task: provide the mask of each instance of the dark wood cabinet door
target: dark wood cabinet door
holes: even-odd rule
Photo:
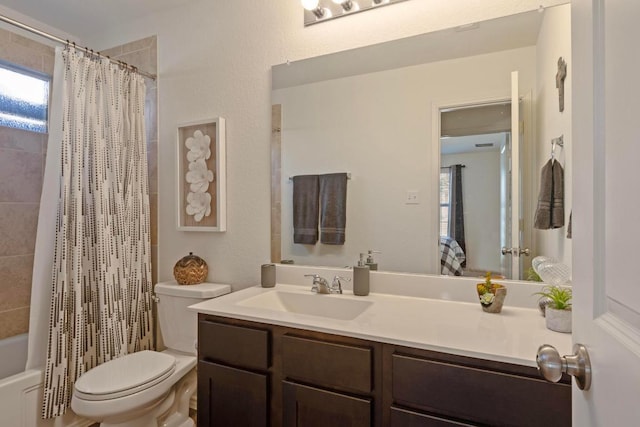
[[[360,398],[285,381],[283,381],[283,427],[368,427],[372,426],[372,404],[370,399]]]
[[[229,367],[208,362],[200,361],[198,368],[198,427],[211,427],[215,426],[224,427],[265,427],[269,425],[269,418],[268,379],[266,375]]]

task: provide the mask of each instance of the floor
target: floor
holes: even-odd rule
[[[197,425],[197,411],[193,409],[190,409],[190,411],[189,415],[194,421],[195,425]],[[89,426],[90,427],[99,427],[99,423],[95,423]]]

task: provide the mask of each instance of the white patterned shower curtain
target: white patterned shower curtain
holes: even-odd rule
[[[102,363],[129,353],[153,347],[152,300],[148,181],[144,118],[145,86],[143,78],[103,59],[90,58],[72,48],[56,50],[56,73],[54,79],[54,99],[62,99],[62,113],[51,115],[62,120],[49,126],[62,128],[62,133],[51,130],[51,135],[61,135],[59,184],[53,266],[51,305],[44,385],[43,419],[62,415],[70,403],[75,381],[82,373]],[[55,94],[59,87],[62,94]]]

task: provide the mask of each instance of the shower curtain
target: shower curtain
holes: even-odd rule
[[[55,220],[55,243],[48,245],[54,249],[52,255],[50,311],[44,382],[43,419],[62,415],[70,403],[75,381],[81,374],[102,363],[135,351],[153,348],[152,321],[148,180],[144,120],[145,84],[143,78],[103,59],[91,58],[72,49],[58,48],[56,52],[53,98],[60,105],[52,105],[49,144],[60,148],[47,151],[49,156],[59,150],[57,162],[48,162],[45,176],[55,176],[59,183],[56,189],[57,209]],[[61,169],[54,174],[49,168],[54,164]],[[41,211],[41,218],[48,213]]]

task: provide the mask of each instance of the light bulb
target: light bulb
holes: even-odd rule
[[[353,7],[353,2],[350,0],[333,0],[333,3],[340,5],[341,5],[344,11],[350,11]]]
[[[318,8],[319,0],[301,0],[302,5],[306,10],[310,10],[310,11],[314,10]]]

